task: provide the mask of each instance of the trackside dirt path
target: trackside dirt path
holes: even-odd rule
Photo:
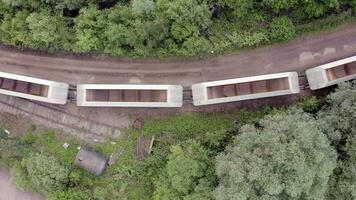
[[[101,59],[101,57],[92,58],[72,55],[56,55],[50,56],[18,51],[7,47],[0,47],[0,71],[20,74],[57,81],[64,82],[75,85],[82,83],[135,83],[158,84],[179,84],[188,87],[196,82],[217,80],[289,71],[296,71],[302,74],[305,69],[321,64],[350,56],[356,55],[356,23],[343,26],[337,29],[312,36],[298,39],[288,43],[273,45],[257,49],[246,50],[235,54],[192,60],[146,60],[132,61],[111,58]],[[165,108],[161,109],[147,108],[80,108],[71,102],[60,108],[62,113],[69,113],[91,123],[98,122],[100,126],[108,125],[112,127],[129,127],[132,120],[138,117],[160,117],[186,111],[219,111],[235,109],[241,107],[255,107],[263,105],[283,105],[297,98],[296,94],[290,96],[270,98],[208,106],[196,107],[188,104],[181,108]],[[19,105],[15,105],[17,101],[4,100],[7,105],[20,108]],[[57,119],[63,124],[68,117]],[[28,110],[36,105],[26,103]],[[301,95],[306,95],[311,93],[303,91]],[[37,108],[32,113],[40,112]],[[54,113],[49,108],[47,113]],[[50,115],[55,119],[56,114]]]
[[[340,58],[352,55],[356,53],[356,24],[350,24],[336,30],[306,38],[301,38],[285,44],[269,46],[263,48],[248,50],[235,54],[204,59],[185,61],[156,61],[152,60],[134,61],[127,61],[116,59],[101,60],[95,59],[84,60],[79,57],[71,56],[43,56],[35,55],[5,48],[0,48],[0,70],[36,76],[74,84],[79,83],[100,83],[104,82],[119,83],[135,82],[150,83],[168,83],[181,84],[188,86],[194,83],[202,81],[241,77],[245,76],[288,71],[303,71],[307,68],[313,66]]]

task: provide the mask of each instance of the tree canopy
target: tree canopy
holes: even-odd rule
[[[123,1],[81,0],[0,0],[0,43],[45,50],[54,51],[67,50],[65,51],[107,53],[118,56],[144,57],[149,56],[191,56],[202,55],[213,52],[223,52],[233,48],[239,48],[255,46],[275,41],[284,41],[293,38],[297,35],[296,26],[312,22],[316,19],[323,19],[330,16],[347,15],[356,8],[356,0],[327,0],[323,1],[315,0],[277,0],[220,0],[216,1],[186,0],[127,0]]]
[[[329,177],[332,173],[336,165],[336,153],[330,146],[327,138],[318,127],[317,121],[309,115],[300,111],[290,111],[289,113],[270,116],[263,119],[258,127],[247,125],[242,127],[241,134],[237,136],[233,145],[228,148],[227,152],[218,156],[216,170],[220,180],[219,186],[215,189],[215,196],[217,200],[238,199],[244,200],[255,199],[324,199],[328,186]]]

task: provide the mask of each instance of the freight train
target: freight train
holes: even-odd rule
[[[207,105],[232,102],[276,96],[296,94],[300,92],[300,88],[297,72],[286,72],[239,78],[198,83],[191,86],[193,102],[195,106]],[[76,86],[76,100],[77,106],[86,107],[180,107],[183,105],[183,87],[180,85],[140,84],[82,84]],[[66,104],[68,100],[69,84],[9,73],[0,72],[0,94],[22,98],[54,104]],[[356,78],[356,55],[348,58],[335,61],[306,70],[306,75],[310,89],[315,90],[351,80]]]

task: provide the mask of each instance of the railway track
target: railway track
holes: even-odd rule
[[[0,96],[0,110],[14,114],[21,114],[26,116],[40,123],[56,129],[59,129],[76,136],[80,138],[89,142],[102,142],[109,137],[118,137],[121,133],[120,127],[116,127],[93,120],[89,119],[70,113],[66,111],[65,106],[59,105],[55,105],[28,100],[12,97],[8,97]]]
[[[332,32],[326,35],[296,41],[289,44],[278,45],[249,51],[240,54],[217,57],[199,60],[183,61],[126,61],[115,59],[106,61],[95,58],[85,59],[75,56],[59,55],[55,56],[37,55],[30,52],[24,53],[0,47],[0,70],[17,72],[21,74],[31,75],[73,84],[84,83],[100,83],[104,82],[119,83],[125,83],[132,77],[137,77],[143,83],[185,83],[182,85],[190,85],[197,82],[228,77],[239,77],[285,71],[303,71],[311,66],[356,54],[356,25],[344,29]],[[121,132],[115,132],[120,129],[111,122],[106,124],[99,121],[82,117],[72,113],[67,106],[61,106],[39,103],[16,98],[6,98],[0,95],[0,109],[14,113],[22,113],[30,117],[35,118],[43,124],[48,124],[52,127],[66,130],[73,134],[82,137],[88,135],[92,142],[95,138],[102,138],[101,133],[107,132],[106,135],[117,135]],[[188,88],[184,88],[183,95],[183,107],[169,110],[169,113],[189,111],[204,111],[229,110],[250,105],[257,106],[275,102],[275,98],[271,101],[264,99],[249,102],[233,103],[203,107],[192,107],[192,91]],[[312,95],[307,84],[305,75],[301,74],[299,78],[301,96]],[[155,114],[161,116],[161,109],[152,109],[142,110],[132,109],[126,113],[131,113],[147,115]],[[75,103],[76,88],[71,86],[68,99],[68,103]],[[300,54],[309,53],[313,60],[301,61]],[[324,49],[331,47],[336,50],[334,54],[324,55]],[[291,101],[289,97],[277,97],[285,104]],[[123,108],[116,111],[107,116],[109,118],[119,114]],[[102,129],[97,127],[108,127]]]

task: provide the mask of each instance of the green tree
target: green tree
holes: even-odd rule
[[[168,200],[173,199],[182,199],[186,200],[191,199],[211,199],[211,179],[213,176],[213,172],[209,165],[209,158],[206,150],[197,143],[193,141],[183,146],[181,145],[173,145],[171,148],[171,153],[168,157],[168,161],[165,168],[162,172],[159,178],[155,183],[156,189],[154,193],[154,199]]]
[[[107,24],[107,15],[106,11],[99,10],[96,6],[86,7],[81,9],[80,14],[75,20],[76,44],[75,42],[76,48],[75,46],[76,51],[81,52],[98,51],[104,49],[105,40],[104,33],[105,28]]]
[[[271,7],[274,11],[278,13],[279,12],[282,10],[294,8],[299,5],[298,4],[299,0],[262,0],[263,5],[267,7]]]
[[[24,160],[29,178],[35,189],[42,191],[50,192],[58,190],[63,190],[68,182],[69,170],[64,166],[54,157],[46,155],[42,153],[34,153]]]
[[[342,151],[342,147],[349,139],[355,138],[356,134],[356,81],[350,83],[344,83],[339,85],[335,92],[331,93],[327,96],[327,100],[328,106],[319,112],[318,120],[321,125],[320,127],[323,128],[333,143]]]
[[[165,21],[170,28],[172,38],[179,42],[183,42],[192,36],[201,36],[203,31],[205,31],[211,24],[210,13],[209,9],[207,5],[198,1],[192,0],[177,0],[173,1],[163,0],[158,0],[156,4],[156,10],[158,21]]]
[[[71,50],[71,38],[72,36],[71,31],[68,26],[68,20],[59,14],[52,14],[48,11],[43,11],[39,13],[32,13],[27,17],[26,22],[28,25],[32,39],[31,47],[34,48],[39,49],[58,50],[62,49]]]
[[[284,113],[265,117],[260,123],[259,127],[248,125],[242,127],[241,134],[237,136],[233,145],[228,148],[227,152],[218,156],[216,171],[221,181],[215,191],[216,200],[239,199],[251,200],[266,199],[313,199],[317,200],[324,199],[328,184],[329,177],[336,165],[336,153],[330,145],[326,137],[318,127],[317,121],[311,116],[298,110],[295,110]]]
[[[328,199],[332,200],[337,199],[347,200],[356,199],[356,140],[354,139],[346,143],[345,150],[346,154],[346,158],[340,159],[338,163],[338,167],[334,171],[334,173],[329,183],[330,186],[328,194]]]
[[[1,39],[5,44],[9,44],[21,46],[29,46],[27,45],[31,43],[31,36],[29,32],[28,24],[26,22],[27,16],[28,18],[29,12],[25,10],[23,11],[18,12],[14,15],[10,14],[5,14],[4,17],[3,22],[1,25],[0,29],[2,33]]]
[[[220,5],[229,11],[230,11],[232,16],[237,18],[239,20],[243,20],[247,18],[248,18],[249,15],[254,8],[255,0],[218,0],[218,4]]]

